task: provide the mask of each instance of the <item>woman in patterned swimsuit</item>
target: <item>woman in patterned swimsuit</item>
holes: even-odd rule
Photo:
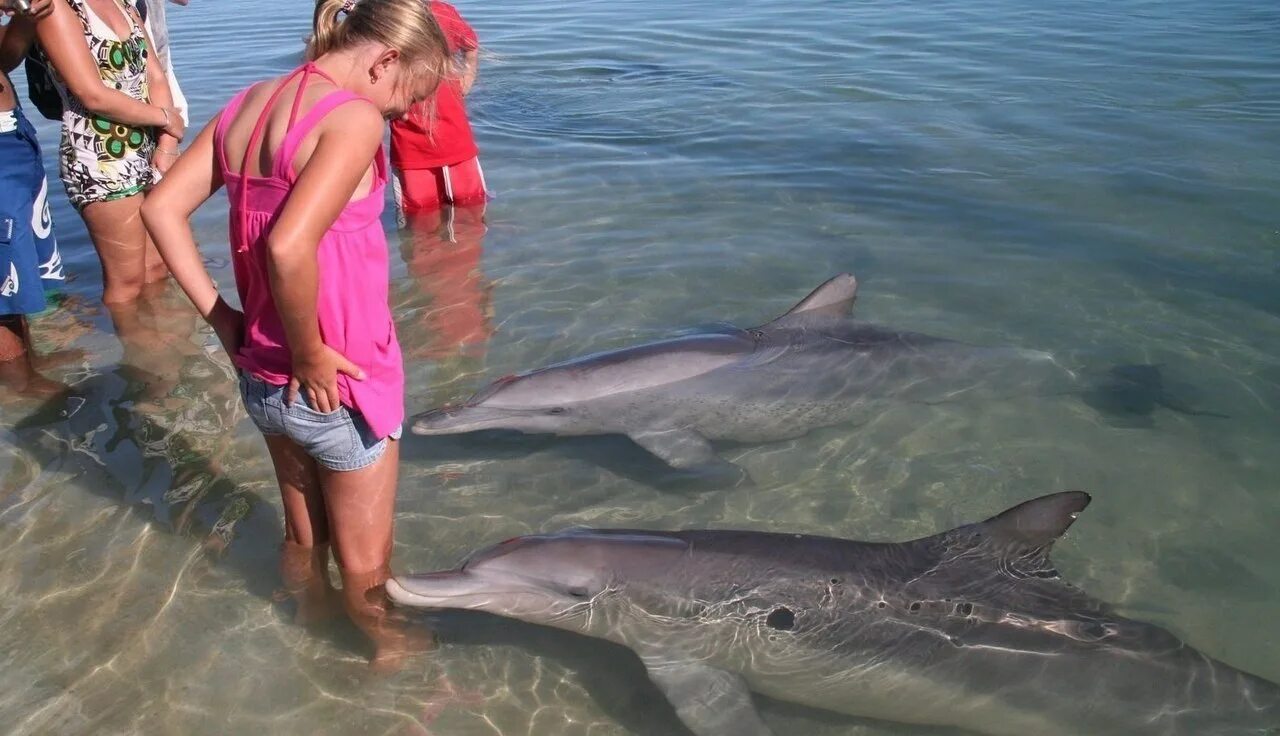
[[[60,151],[60,175],[70,201],[81,214],[103,265],[104,303],[121,304],[137,300],[146,284],[163,279],[167,272],[141,221],[140,210],[147,188],[175,161],[184,131],[182,116],[175,108],[162,64],[149,62],[151,43],[135,8],[119,0],[56,0],[53,14],[36,26],[39,43],[63,102],[63,133]]]

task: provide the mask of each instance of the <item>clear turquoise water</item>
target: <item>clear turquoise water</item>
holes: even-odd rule
[[[795,442],[722,448],[757,481],[748,488],[673,487],[651,481],[652,466],[625,442],[530,439],[405,441],[394,564],[402,571],[450,567],[471,548],[517,534],[572,526],[741,527],[888,540],[927,534],[1062,487],[1091,490],[1096,501],[1054,555],[1067,577],[1131,615],[1160,623],[1220,659],[1280,681],[1280,421],[1280,8],[1262,1],[986,2],[753,4],[520,0],[461,4],[487,51],[472,106],[487,178],[495,193],[484,236],[463,227],[457,245],[424,234],[392,236],[394,292],[409,369],[410,412],[464,397],[494,376],[723,320],[745,325],[767,321],[833,273],[853,269],[862,280],[859,314],[882,324],[968,341],[1048,350],[1082,364],[1159,363],[1171,391],[1227,420],[1165,410],[1116,424],[1070,396],[945,407],[893,406],[865,426],[825,428]],[[0,475],[0,719],[12,733],[671,734],[679,727],[626,653],[590,640],[489,620],[447,632],[440,651],[391,678],[366,674],[361,639],[347,626],[302,630],[272,598],[281,511],[263,446],[239,407],[226,362],[208,333],[171,293],[126,326],[125,348],[96,300],[100,287],[93,255],[75,214],[60,200],[55,215],[71,281],[61,307],[34,322],[40,352],[64,359],[44,373],[76,388],[72,403],[4,399]],[[201,122],[246,83],[290,67],[307,27],[309,2],[199,1],[170,11],[179,76]],[[908,734],[922,731],[764,704],[777,733]],[[222,203],[200,212],[196,227],[218,279],[229,288]],[[444,675],[465,696],[447,696]],[[57,133],[41,126],[49,152]]]

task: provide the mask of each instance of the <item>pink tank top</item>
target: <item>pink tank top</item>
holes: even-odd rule
[[[297,178],[292,162],[303,139],[332,109],[361,97],[348,91],[337,91],[322,98],[300,119],[297,114],[310,75],[328,76],[310,63],[294,71],[273,93],[253,131],[239,172],[229,167],[224,143],[227,128],[245,100],[248,88],[237,95],[222,112],[215,134],[218,163],[230,198],[230,239],[236,283],[245,317],[245,342],[233,360],[237,367],[272,385],[286,385],[291,378],[292,358],[271,291],[267,265],[267,238]],[[342,404],[360,412],[378,438],[386,437],[402,424],[404,415],[404,374],[401,354],[388,301],[390,267],[387,241],[380,219],[384,205],[386,167],[381,148],[375,160],[375,182],[368,196],[348,203],[318,244],[318,321],[323,342],[359,366],[366,373],[364,381],[337,375]],[[267,117],[289,81],[302,76],[293,104],[288,130],[276,155],[269,177],[243,174],[263,134]]]

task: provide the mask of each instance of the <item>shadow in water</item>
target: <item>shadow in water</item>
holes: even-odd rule
[[[434,630],[443,645],[461,647],[511,647],[534,659],[553,661],[572,672],[602,712],[636,736],[672,736],[690,734],[660,690],[653,684],[640,660],[632,650],[622,645],[569,632],[484,613],[467,611],[442,611],[416,614]],[[776,732],[811,733],[824,726],[840,733],[858,725],[876,724],[885,728],[886,724],[752,694],[767,720],[785,722],[788,727]],[[955,731],[938,729],[939,734]],[[921,733],[920,728],[914,727],[913,733]]]
[[[1099,413],[1113,426],[1148,428],[1154,425],[1152,416],[1158,408],[1189,416],[1229,419],[1228,415],[1195,408],[1189,403],[1199,400],[1199,393],[1193,386],[1168,384],[1160,367],[1153,365],[1123,365],[1114,367],[1081,394],[1084,403]]]
[[[485,430],[462,435],[418,436],[406,431],[402,447],[402,460],[418,464],[489,460],[501,461],[528,457],[540,453],[553,453],[573,461],[598,466],[615,475],[664,492],[679,493],[720,490],[751,485],[752,481],[744,470],[727,462],[709,467],[704,471],[684,471],[669,466],[622,435],[603,435],[560,437],[552,435],[536,435],[504,430]]]
[[[118,365],[99,367],[87,364],[64,378],[69,387],[34,406],[28,404],[8,434],[10,441],[34,463],[44,477],[69,477],[78,489],[133,509],[145,509],[151,524],[174,535],[196,540],[208,563],[233,573],[254,597],[279,601],[279,553],[283,524],[276,507],[231,478],[227,471],[238,463],[232,448],[239,426],[244,419],[234,369],[212,340],[196,335],[200,319],[177,289],[162,285],[135,304],[112,306],[108,311],[124,353]],[[0,480],[0,511],[24,504],[24,487],[34,479],[17,477]],[[333,641],[344,648],[355,648],[359,640],[353,633]],[[81,312],[78,320],[89,324],[97,314]]]

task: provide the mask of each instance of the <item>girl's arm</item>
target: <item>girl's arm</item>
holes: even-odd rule
[[[213,326],[229,355],[234,356],[239,349],[241,314],[222,300],[203,263],[189,221],[193,213],[225,184],[215,158],[214,134],[220,115],[206,126],[160,182],[145,197],[141,212],[145,224],[160,254],[174,278],[207,322]]]
[[[73,94],[91,113],[126,125],[155,127],[181,138],[184,128],[181,117],[177,110],[167,110],[158,105],[147,104],[103,84],[98,67],[87,46],[80,21],[66,0],[55,0],[52,13],[35,26],[37,37],[48,57]]]
[[[373,105],[353,101],[337,108],[320,123],[317,143],[291,191],[267,240],[268,267],[271,289],[293,359],[293,373],[287,398],[291,402],[301,387],[314,408],[322,412],[334,411],[340,406],[336,375],[339,371],[358,380],[364,378],[362,370],[322,342],[317,315],[318,281],[317,250],[320,241],[345,207],[379,151],[386,122]]]

